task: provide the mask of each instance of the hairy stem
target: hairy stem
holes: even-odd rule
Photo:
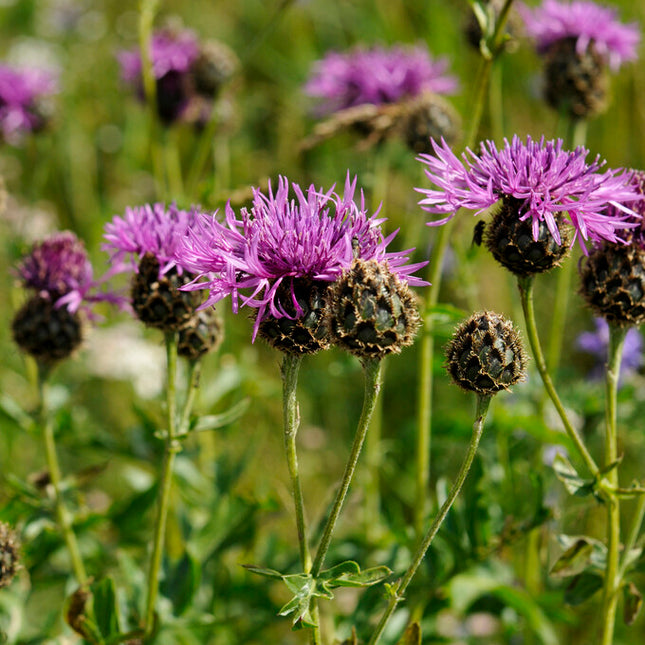
[[[161,562],[164,548],[166,524],[170,503],[174,459],[176,454],[180,449],[177,439],[176,386],[177,356],[177,332],[167,332],[165,337],[167,358],[167,428],[165,439],[165,450],[160,482],[160,493],[153,540],[153,548],[149,568],[145,625],[145,633],[147,639],[153,634],[155,626],[155,608],[158,591]]]
[[[536,365],[544,386],[564,426],[566,432],[578,451],[589,471],[595,477],[599,474],[599,469],[586,447],[583,441],[569,420],[565,410],[556,391],[546,365],[537,330],[535,319],[533,296],[534,276],[517,277],[528,338]]]
[[[616,462],[618,458],[617,437],[617,393],[621,359],[627,329],[610,323],[609,328],[609,344],[606,377],[605,439],[604,454],[604,467],[609,469],[605,476],[612,489],[619,486],[618,468]],[[613,639],[619,588],[621,581],[619,566],[620,536],[620,502],[617,495],[611,494],[607,502],[607,559],[603,591],[603,612],[602,645],[612,645]]]
[[[335,527],[352,480],[373,412],[377,401],[381,386],[381,369],[382,361],[378,359],[363,359],[362,363],[364,372],[365,382],[363,406],[350,453],[339,489],[331,511],[324,528],[311,571],[313,578],[317,577],[322,569]]]
[[[448,496],[424,537],[415,554],[412,562],[400,582],[392,593],[387,607],[370,640],[368,645],[375,645],[379,640],[388,622],[397,606],[404,598],[404,593],[418,569],[428,549],[462,488],[472,464],[481,438],[491,396],[478,396],[476,416],[473,426],[473,431],[470,443],[465,457]]]
[[[38,422],[43,432],[47,465],[52,488],[57,521],[59,529],[63,536],[70,558],[74,574],[78,584],[83,587],[87,582],[87,577],[80,550],[73,528],[73,523],[62,497],[61,490],[62,476],[57,454],[52,418],[47,409],[46,387],[47,369],[39,364],[38,369],[38,391],[39,397]]]

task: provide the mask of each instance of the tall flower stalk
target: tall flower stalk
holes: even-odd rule
[[[176,453],[181,449],[177,439],[176,379],[177,369],[177,333],[168,331],[165,335],[167,366],[167,385],[166,389],[167,425],[165,436],[165,447],[163,464],[160,476],[159,487],[160,491],[158,501],[157,513],[153,535],[153,546],[150,559],[147,583],[147,595],[145,621],[145,634],[148,639],[155,631],[155,609],[158,592],[160,568],[164,549],[166,525],[171,499],[174,460]]]
[[[58,527],[64,539],[70,559],[75,578],[79,586],[84,586],[88,580],[81,553],[73,526],[73,519],[65,504],[61,490],[62,476],[57,453],[53,422],[47,406],[47,377],[50,369],[39,361],[38,366],[38,386],[39,402],[37,416],[38,422],[43,434],[48,472],[50,479]]]
[[[619,487],[618,463],[617,410],[617,394],[621,360],[627,327],[609,324],[609,341],[606,379],[604,468],[607,472],[605,476],[611,488],[615,490]],[[603,624],[601,645],[612,645],[618,598],[621,582],[619,566],[620,548],[620,500],[617,494],[611,494],[607,501],[607,558],[603,591]]]
[[[428,550],[461,490],[471,467],[483,432],[483,428],[491,398],[492,397],[483,395],[478,397],[476,416],[470,441],[466,454],[456,477],[445,501],[424,536],[414,555],[411,563],[400,581],[392,591],[387,607],[369,640],[368,645],[377,645],[391,617],[399,603],[405,598],[404,594],[422,562]]]

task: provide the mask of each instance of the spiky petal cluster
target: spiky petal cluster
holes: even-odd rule
[[[161,202],[126,208],[123,216],[116,216],[105,227],[103,250],[108,252],[115,271],[136,270],[142,257],[147,253],[152,254],[160,264],[160,276],[166,273],[175,266],[180,275],[184,270],[182,264],[177,262],[176,251],[179,242],[195,219],[197,210],[194,206],[188,211],[179,209],[174,203],[167,206]]]
[[[45,97],[52,95],[58,91],[58,81],[55,75],[50,71],[34,68],[19,69],[3,64],[0,68],[0,133],[3,139],[12,144],[18,143],[24,134],[41,129],[45,125],[46,117],[39,108],[39,102]]]
[[[30,252],[18,266],[17,272],[25,288],[35,290],[39,296],[52,301],[57,306],[66,305],[70,312],[76,312],[80,307],[92,302],[107,301],[119,304],[122,300],[113,293],[96,291],[103,280],[94,281],[93,270],[83,243],[71,231],[64,231],[55,234],[35,244]]]
[[[389,49],[376,46],[368,49],[358,48],[345,53],[331,52],[315,63],[311,77],[304,88],[307,93],[323,100],[319,111],[324,114],[364,104],[386,104],[417,96],[425,92],[440,94],[450,94],[456,91],[458,83],[454,76],[447,74],[448,64],[446,59],[433,60],[425,48],[396,46]]]
[[[636,245],[645,251],[645,171],[641,170],[632,170],[628,182],[629,186],[633,189],[637,196],[636,200],[629,203],[629,208],[636,216],[628,216],[627,220],[634,226],[622,232],[622,236],[631,244]],[[606,212],[609,217],[616,218],[620,218],[622,214],[620,209],[614,205],[609,205]]]
[[[425,197],[418,203],[428,212],[449,215],[428,225],[440,225],[451,219],[459,208],[481,211],[488,208],[501,199],[516,199],[519,203],[518,219],[525,220],[531,218],[534,239],[538,238],[540,222],[544,222],[553,238],[560,244],[561,238],[557,223],[557,214],[565,214],[575,230],[572,244],[577,237],[584,250],[583,240],[620,242],[620,231],[634,226],[623,204],[628,204],[639,198],[626,173],[615,170],[600,171],[605,162],[598,157],[591,163],[585,162],[589,151],[581,146],[572,151],[563,150],[561,139],[533,141],[529,135],[524,143],[517,135],[509,142],[505,139],[503,148],[499,150],[493,141],[482,141],[478,155],[469,148],[459,159],[444,141],[440,144],[433,142],[435,155],[420,154],[418,159],[427,166],[424,173],[437,189],[416,188]],[[606,215],[607,204],[613,204],[617,210],[613,216]]]
[[[581,55],[586,52],[591,43],[612,69],[617,70],[623,62],[636,59],[640,35],[637,25],[620,23],[616,17],[617,12],[611,8],[602,6],[588,0],[574,0],[570,2],[563,2],[556,0],[545,0],[540,7],[531,9],[523,5],[517,6],[525,22],[528,34],[534,38],[539,52],[544,53],[557,41],[569,38],[576,38],[576,50]]]
[[[214,216],[199,215],[180,245],[177,255],[178,262],[199,277],[188,289],[210,289],[210,294],[203,306],[210,306],[230,294],[234,311],[238,311],[239,301],[258,310],[254,331],[254,338],[263,319],[268,316],[294,318],[286,311],[291,307],[297,317],[302,315],[302,309],[293,294],[293,279],[304,278],[315,281],[331,282],[337,279],[356,257],[388,263],[390,268],[402,280],[412,285],[426,284],[411,274],[426,263],[408,264],[407,251],[391,252],[386,251],[396,232],[384,238],[379,225],[384,221],[377,213],[368,216],[363,193],[355,202],[356,178],[352,182],[348,176],[342,197],[331,189],[327,193],[310,186],[305,194],[298,185],[280,176],[276,192],[269,186],[268,195],[255,188],[252,209],[242,208],[239,220],[229,203],[226,207],[224,223]],[[281,302],[278,292],[285,281],[292,296],[290,304]],[[290,187],[296,197],[290,197]],[[241,289],[249,295],[240,295]]]

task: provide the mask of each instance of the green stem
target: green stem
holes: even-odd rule
[[[365,381],[363,407],[356,431],[353,443],[340,486],[333,506],[324,528],[311,571],[312,576],[316,578],[321,572],[331,540],[334,529],[351,483],[374,409],[377,401],[381,386],[381,373],[382,361],[378,359],[362,359]]]
[[[285,451],[294,501],[301,565],[305,574],[311,570],[311,557],[307,541],[307,533],[304,501],[298,466],[296,446],[296,438],[300,420],[296,393],[297,389],[298,375],[302,359],[300,355],[285,353],[283,358],[281,370],[283,385],[283,418]]]
[[[638,500],[636,510],[632,518],[632,524],[626,541],[625,541],[622,558],[619,568],[619,580],[623,578],[629,565],[630,553],[634,547],[638,538],[645,513],[645,496],[640,496]]]
[[[63,536],[70,558],[73,570],[78,584],[82,586],[88,582],[79,546],[73,528],[73,522],[62,498],[61,489],[62,477],[56,448],[53,423],[47,408],[46,390],[47,368],[38,364],[38,390],[39,398],[38,421],[43,431],[46,457],[50,480],[54,495],[54,502],[58,526]]]
[[[293,354],[285,353],[282,361],[281,370],[283,385],[283,418],[285,451],[290,478],[295,511],[301,565],[304,573],[309,573],[311,569],[311,556],[308,543],[306,519],[304,501],[299,473],[297,456],[296,439],[300,421],[297,399],[297,385],[302,356]],[[322,642],[321,637],[319,611],[317,603],[312,601],[311,612],[314,626],[311,632],[311,645],[318,645]]]
[[[142,66],[142,74],[144,93],[149,120],[149,138],[153,169],[157,193],[165,198],[166,194],[163,155],[163,150],[160,144],[159,130],[160,126],[157,111],[157,89],[151,61],[151,45],[154,19],[160,0],[140,0],[139,27],[139,43]]]
[[[181,415],[181,419],[178,428],[178,434],[182,435],[188,432],[190,424],[190,417],[198,389],[201,373],[201,361],[198,359],[189,361],[188,387],[183,410]]]
[[[612,487],[619,487],[618,469],[615,464],[618,459],[617,436],[617,395],[620,366],[627,328],[609,323],[609,344],[606,377],[606,404],[605,417],[606,423],[604,461],[605,468],[614,465],[604,476]],[[603,614],[602,645],[612,645],[613,639],[619,588],[621,581],[619,571],[620,531],[620,500],[615,494],[611,494],[607,500],[607,560],[603,592]]]
[[[369,645],[375,645],[379,640],[388,622],[398,605],[404,598],[404,594],[424,558],[427,551],[462,488],[472,464],[481,438],[491,396],[481,396],[477,397],[477,410],[471,440],[465,457],[448,496],[427,532],[416,552],[412,562],[397,587],[393,591],[386,609],[369,641]]]
[[[544,386],[564,426],[566,432],[584,461],[591,474],[595,477],[599,475],[599,469],[577,432],[570,422],[556,391],[546,365],[540,343],[535,320],[533,293],[534,276],[524,276],[517,279],[528,338],[538,371],[541,377]]]
[[[155,608],[158,591],[161,562],[164,548],[166,524],[170,503],[174,458],[180,448],[176,439],[177,431],[176,390],[177,355],[177,332],[167,332],[165,338],[166,343],[167,365],[167,430],[165,440],[165,451],[160,483],[160,494],[153,540],[153,548],[149,568],[145,625],[146,640],[151,637],[155,629]]]

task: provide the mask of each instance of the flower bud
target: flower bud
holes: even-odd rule
[[[573,118],[586,119],[597,115],[605,110],[607,102],[607,95],[609,82],[607,68],[604,57],[599,53],[592,41],[583,52],[579,51],[576,38],[570,37],[555,41],[545,53],[545,97],[548,103],[559,112],[563,112]]]
[[[191,360],[197,360],[210,351],[215,351],[222,343],[224,336],[224,330],[223,321],[213,307],[196,312],[185,326],[179,331],[177,351],[179,355]]]
[[[21,349],[44,363],[51,364],[70,356],[75,349],[81,344],[83,336],[82,321],[78,312],[71,313],[66,306],[57,307],[50,298],[37,295],[29,299],[16,314],[12,323],[12,332],[14,340]]]
[[[262,320],[259,327],[259,333],[271,346],[286,353],[302,355],[315,353],[328,348],[330,343],[326,321],[327,309],[325,300],[329,291],[329,284],[304,278],[298,278],[291,280],[283,280],[275,295],[288,316],[276,317],[269,315]],[[299,314],[293,302],[298,302]]]
[[[645,251],[640,244],[615,244],[605,243],[593,250],[583,262],[581,268],[581,283],[580,292],[594,313],[608,321],[623,326],[641,325],[645,320]]]
[[[525,379],[526,358],[520,338],[512,323],[497,313],[484,311],[474,314],[457,328],[447,348],[446,355],[447,361],[446,366],[453,382],[464,390],[473,391],[481,395],[492,395]]]
[[[399,353],[403,347],[411,345],[420,323],[415,298],[405,282],[389,269],[387,263],[357,259],[333,285],[330,300],[330,330],[333,342],[360,358],[382,358],[389,353]]]
[[[139,264],[138,271],[133,277],[131,291],[132,303],[134,310],[139,318],[145,325],[166,331],[177,331],[186,325],[195,313],[195,309],[201,304],[202,296],[197,291],[180,291],[179,288],[191,281],[191,276],[185,273],[180,275],[174,267],[161,276],[159,275],[160,267],[159,260],[151,253],[147,252],[142,257]]]
[[[519,217],[521,202],[514,198],[503,198],[500,208],[485,231],[485,241],[487,247],[498,262],[517,276],[527,276],[548,271],[558,265],[569,251],[569,236],[562,217],[556,214],[555,217],[561,237],[559,245],[543,220],[538,223],[538,237],[534,239],[533,229],[534,219],[529,217],[522,221]]]

